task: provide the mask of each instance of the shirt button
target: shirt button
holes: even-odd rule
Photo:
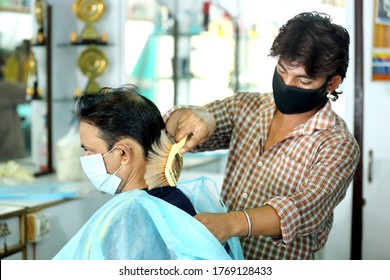
[[[263,164],[262,160],[261,162],[260,160],[257,164],[258,166],[262,166]]]
[[[279,154],[281,157],[284,156],[284,152],[280,152]]]
[[[243,193],[242,196],[243,198],[247,198],[248,196],[248,194],[247,193]]]

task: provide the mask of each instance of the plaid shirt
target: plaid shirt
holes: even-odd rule
[[[274,208],[280,217],[282,236],[255,236],[241,240],[246,259],[312,259],[315,252],[324,247],[333,223],[333,210],[345,196],[348,187],[352,180],[359,161],[360,153],[359,146],[342,119],[333,111],[329,102],[305,123],[297,126],[287,137],[267,150],[264,149],[271,123],[276,109],[271,92],[267,94],[251,93],[240,93],[221,101],[214,101],[204,107],[213,114],[217,124],[216,132],[207,142],[197,147],[196,151],[202,151],[230,148],[222,189],[222,196],[229,211],[247,209],[268,205]],[[178,106],[170,110],[163,118],[167,119]]]

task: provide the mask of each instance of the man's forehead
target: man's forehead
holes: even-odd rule
[[[305,67],[301,64],[297,62],[291,61],[287,61],[280,59],[278,62],[278,63],[284,70],[293,72],[295,74],[301,76],[305,76],[310,77],[307,73]]]

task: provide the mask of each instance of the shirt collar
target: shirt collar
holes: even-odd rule
[[[267,94],[261,94],[260,96],[261,100],[261,104],[259,109],[260,113],[258,116],[258,121],[259,131],[263,134],[259,133],[258,138],[258,143],[262,139],[267,139],[267,135],[274,115],[276,110],[276,107],[273,100],[273,96],[271,92]],[[265,143],[262,144],[265,145]]]
[[[330,128],[334,126],[336,122],[336,114],[332,109],[330,101],[329,101],[318,111],[305,123],[296,127],[296,128],[290,135],[295,134],[293,135],[301,134],[308,135],[312,134],[315,130],[325,130]],[[262,117],[267,116],[272,122],[272,117],[276,110],[276,106],[274,102],[272,97],[272,93],[270,94],[264,95],[263,108],[261,108],[263,113]]]
[[[330,128],[334,126],[336,122],[336,114],[332,109],[330,101],[328,101],[323,108],[322,108],[317,112],[304,124],[302,133],[308,135],[312,134],[314,131],[319,130],[325,130]]]

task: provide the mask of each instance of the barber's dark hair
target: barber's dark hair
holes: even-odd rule
[[[324,13],[312,12],[305,12],[297,15],[280,28],[280,32],[275,39],[270,50],[270,56],[279,58],[279,59],[297,66],[304,66],[307,74],[313,77],[326,76],[327,80],[336,75],[340,75],[343,79],[345,78],[349,62],[349,50],[350,38],[347,30],[341,26],[333,23],[330,16]],[[338,91],[333,93],[333,95],[337,98]]]
[[[106,142],[107,149],[111,149],[115,143],[124,138],[130,137],[139,143],[144,148],[145,157],[151,148],[153,142],[160,139],[161,131],[165,126],[161,113],[156,105],[147,98],[141,95],[137,87],[131,84],[127,84],[118,88],[103,87],[98,93],[82,95],[76,102],[73,112],[76,120],[85,122],[97,127],[101,132],[99,136]]]

